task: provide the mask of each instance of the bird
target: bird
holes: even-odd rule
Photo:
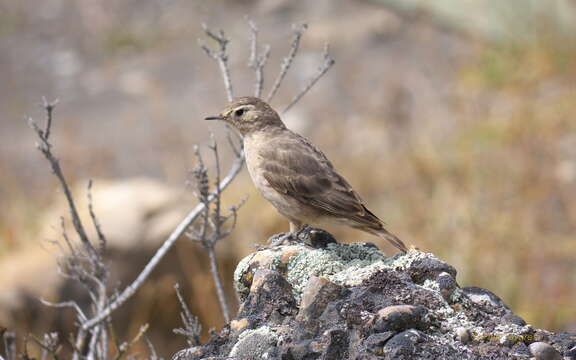
[[[400,239],[386,229],[382,221],[366,207],[365,203],[354,189],[337,171],[325,155],[306,138],[288,129],[276,111],[264,101],[256,97],[247,96],[234,99],[217,116],[208,116],[204,120],[222,120],[236,129],[242,136],[243,146],[247,168],[254,184],[263,196],[276,208],[278,212],[289,220],[291,233],[302,230],[305,226],[332,223],[343,224],[386,239],[399,250],[405,253],[409,250]]]

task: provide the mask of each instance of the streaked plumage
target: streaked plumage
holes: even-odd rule
[[[254,183],[264,197],[272,203],[280,213],[289,219],[292,231],[296,231],[306,224],[313,225],[328,222],[338,222],[385,238],[402,251],[408,251],[404,243],[384,228],[382,221],[366,208],[363,201],[344,178],[338,174],[326,156],[305,138],[287,129],[276,112],[267,104],[258,98],[250,97],[242,97],[230,103],[219,116],[206,118],[224,120],[239,130],[243,136],[247,166]]]

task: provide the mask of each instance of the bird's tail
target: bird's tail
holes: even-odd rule
[[[401,251],[407,254],[408,250],[408,249],[406,245],[397,237],[383,228],[377,232],[377,235],[385,239]]]

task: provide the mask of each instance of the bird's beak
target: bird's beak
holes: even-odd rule
[[[205,120],[225,120],[225,118],[223,116],[219,115],[217,116],[210,116],[205,118]]]

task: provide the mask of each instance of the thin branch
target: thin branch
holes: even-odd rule
[[[162,360],[162,358],[158,356],[157,352],[153,344],[148,337],[149,336],[144,335],[144,339],[148,347],[150,353],[149,360]]]
[[[212,274],[216,289],[218,298],[225,322],[228,323],[230,319],[228,307],[225,297],[223,286],[221,280],[221,275],[220,275],[215,254],[214,247],[207,248],[207,250],[209,257],[210,269]]]
[[[74,228],[80,239],[83,244],[93,257],[97,257],[97,254],[84,229],[82,222],[80,218],[73,198],[68,184],[64,176],[58,160],[53,154],[51,150],[52,145],[49,141],[50,127],[52,122],[52,118],[55,102],[49,103],[46,100],[44,105],[47,116],[47,121],[46,130],[42,131],[32,118],[28,118],[29,125],[37,134],[41,141],[37,146],[44,156],[49,162],[53,172],[58,179],[63,190],[68,204]]]
[[[46,97],[43,97],[43,104],[42,104],[47,113],[47,120],[46,127],[43,133],[43,137],[45,141],[48,141],[49,139],[51,128],[53,116],[53,111],[55,107],[58,103],[58,99],[53,100],[55,101],[49,102],[47,101]]]
[[[139,341],[142,336],[144,336],[149,326],[148,324],[145,324],[140,327],[138,332],[134,338],[129,342],[125,342],[121,344],[118,348],[118,352],[115,358],[116,360],[121,359],[134,344]]]
[[[218,43],[218,52],[213,51],[205,44],[201,43],[201,47],[208,56],[212,58],[218,63],[223,79],[228,100],[228,101],[232,101],[233,97],[233,91],[229,68],[228,63],[227,46],[230,40],[226,37],[224,31],[220,30],[218,35],[216,34],[209,29],[206,24],[202,24],[202,26],[206,35]]]
[[[104,250],[106,247],[106,243],[107,241],[100,224],[96,216],[94,211],[93,204],[92,190],[93,182],[91,178],[88,183],[87,190],[88,206],[89,214],[91,219],[99,240],[99,247],[100,255],[103,255]]]
[[[4,349],[6,357],[6,359],[4,360],[16,360],[17,358],[16,340],[16,336],[14,332],[3,329],[2,339],[4,344]]]
[[[266,102],[270,102],[278,90],[283,80],[291,66],[293,61],[297,54],[299,49],[300,41],[302,37],[304,32],[307,28],[307,24],[303,24],[298,26],[296,25],[293,26],[293,38],[290,50],[288,55],[283,59],[280,72],[273,85],[266,99]]]
[[[262,93],[264,82],[264,76],[263,71],[266,64],[269,58],[270,52],[270,46],[266,44],[263,48],[261,53],[259,53],[258,48],[258,29],[255,23],[248,17],[247,21],[250,28],[250,47],[251,51],[249,59],[248,65],[255,73],[255,85],[254,96],[260,98]]]
[[[61,349],[59,342],[58,334],[54,332],[53,333],[45,334],[43,339],[41,340],[37,338],[33,335],[29,335],[35,343],[42,349],[41,360],[44,360],[49,355],[55,360],[59,360],[58,353]]]
[[[174,333],[185,336],[188,344],[190,347],[200,345],[200,335],[202,327],[197,317],[192,314],[183,297],[180,291],[179,285],[175,284],[175,288],[176,294],[182,310],[180,314],[184,328],[178,328],[173,330]]]
[[[71,308],[75,310],[79,318],[80,322],[84,322],[87,319],[84,313],[77,303],[73,301],[60,302],[56,303],[48,301],[44,299],[40,298],[41,303],[46,306],[57,308]]]
[[[143,270],[133,282],[122,291],[114,301],[110,303],[99,313],[82,325],[82,329],[87,330],[95,326],[106,318],[134,294],[141,286],[168,251],[173,246],[175,242],[197,218],[205,208],[205,204],[200,203],[189,213],[173,231],[154,255],[147,264]],[[244,163],[244,156],[235,159],[227,175],[222,180],[219,185],[220,191],[225,190],[241,170]],[[208,201],[212,201],[215,197],[217,193],[213,192],[208,197]]]
[[[322,64],[319,67],[316,73],[299,93],[293,98],[289,104],[283,111],[284,114],[303,97],[317,82],[321,77],[325,75],[328,70],[335,64],[335,60],[329,55],[329,48],[327,43],[325,47]]]

